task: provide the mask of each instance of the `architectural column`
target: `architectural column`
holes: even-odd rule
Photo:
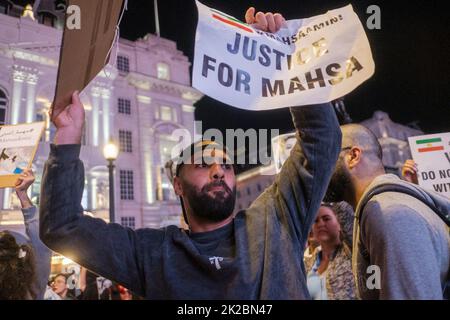
[[[110,119],[111,113],[110,104],[110,100],[111,94],[109,89],[103,89],[102,92],[102,102],[103,134],[103,144],[107,144],[111,138],[111,129],[110,123],[111,125]]]
[[[10,202],[11,188],[4,188],[3,191],[3,209],[5,210],[10,209]]]
[[[38,76],[39,75],[30,73],[31,74],[28,74],[26,79],[27,85],[27,102],[26,117],[25,122],[28,123],[33,122],[35,119],[36,89],[36,85],[38,80]]]
[[[18,124],[19,122],[19,118],[20,114],[22,94],[23,83],[26,78],[26,74],[25,72],[20,70],[14,69],[13,72],[13,86],[11,104],[11,124]]]
[[[155,200],[155,186],[153,179],[154,172],[152,167],[153,161],[152,157],[155,146],[153,139],[153,132],[151,127],[151,123],[153,120],[153,109],[151,106],[151,99],[149,96],[137,95],[137,106],[136,110],[139,110],[138,120],[139,122],[139,136],[140,148],[142,156],[141,163],[142,173],[143,171],[142,187],[145,203],[153,203]]]

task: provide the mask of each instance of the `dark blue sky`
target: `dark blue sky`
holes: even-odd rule
[[[366,30],[371,46],[376,66],[376,73],[372,78],[346,97],[346,107],[354,121],[360,121],[372,116],[374,110],[383,110],[389,113],[394,121],[406,124],[416,121],[425,132],[432,133],[445,131],[450,132],[450,80],[450,26],[443,1],[368,1],[364,0],[354,1],[328,1],[306,0],[302,1],[272,0],[261,1],[239,0],[203,0],[204,4],[242,19],[246,9],[250,6],[255,6],[257,10],[279,12],[289,19],[313,16],[351,3],[364,25],[368,15],[365,9],[373,3],[381,8],[381,30]],[[281,110],[262,112],[249,112],[226,106],[209,98],[204,98],[197,104],[196,119],[204,121],[204,128],[279,128],[282,132],[293,130],[288,110]],[[197,12],[194,0],[159,0],[161,36],[176,41],[180,49],[193,61],[195,31],[197,20]],[[121,25],[121,36],[133,40],[146,34],[155,32],[153,13],[153,0],[129,0],[128,8]]]

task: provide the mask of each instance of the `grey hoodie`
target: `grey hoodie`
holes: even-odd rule
[[[376,177],[365,191],[355,211],[355,218],[353,252],[353,269],[360,298],[365,299],[442,299],[443,287],[448,276],[450,259],[450,240],[448,227],[440,217],[428,206],[413,196],[400,192],[390,191],[371,196],[372,190],[385,184],[391,184],[407,188],[422,196],[445,216],[450,212],[450,199],[438,194],[402,180],[392,174],[386,174]],[[376,279],[378,273],[378,269],[380,279]]]
[[[334,168],[341,144],[341,134],[335,113],[330,104],[319,106],[290,108],[299,138],[276,180],[247,210],[239,212],[231,223],[214,231],[192,234],[172,225],[163,229],[140,229],[135,231],[116,224],[107,224],[102,220],[84,216],[81,202],[84,185],[84,169],[79,157],[80,145],[52,145],[51,153],[43,174],[40,211],[42,239],[51,249],[71,257],[79,264],[96,273],[122,284],[135,293],[150,299],[308,299],[309,295],[307,290],[303,260],[304,245]]]

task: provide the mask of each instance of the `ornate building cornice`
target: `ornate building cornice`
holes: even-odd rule
[[[192,87],[169,81],[158,79],[141,73],[135,72],[130,72],[126,77],[126,79],[130,85],[142,90],[172,95],[181,97],[189,101],[193,104],[204,96],[197,90]]]

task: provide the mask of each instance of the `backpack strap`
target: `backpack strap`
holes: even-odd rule
[[[379,194],[386,192],[397,192],[406,194],[411,196],[419,200],[429,207],[433,212],[441,218],[448,227],[450,227],[450,214],[446,215],[440,211],[436,204],[430,199],[425,197],[424,195],[417,191],[408,187],[399,184],[385,183],[378,186],[369,191],[369,193],[364,197],[364,201],[361,205],[358,219],[361,221],[361,216],[363,212],[365,205],[369,202],[371,198]]]

